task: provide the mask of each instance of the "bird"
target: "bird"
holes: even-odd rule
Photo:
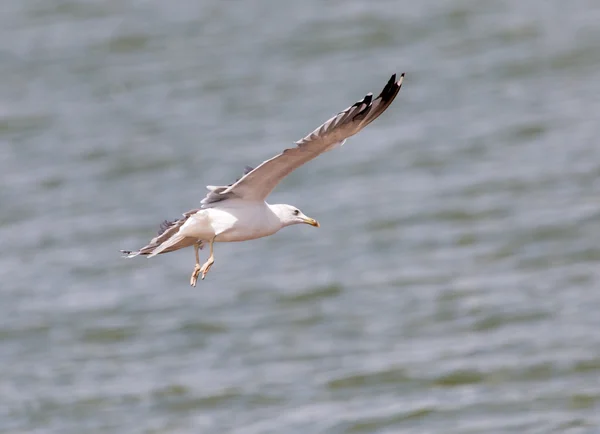
[[[121,250],[124,257],[131,258],[141,255],[151,257],[189,247],[193,247],[195,254],[195,264],[189,284],[194,288],[200,275],[203,281],[214,263],[214,243],[246,241],[272,235],[284,227],[300,224],[306,224],[316,227],[320,226],[317,220],[307,216],[295,206],[284,204],[268,204],[266,199],[279,182],[294,170],[324,153],[343,145],[348,138],[356,134],[381,115],[393,102],[401,88],[405,74],[401,73],[398,81],[394,73],[376,98],[371,93],[331,118],[302,139],[295,142],[295,146],[288,148],[254,168],[246,166],[242,176],[235,182],[226,186],[207,186],[208,193],[200,203],[199,207],[186,212],[179,219],[161,222],[158,234],[145,246],[136,251]],[[209,247],[209,258],[200,266],[199,252],[207,243]]]

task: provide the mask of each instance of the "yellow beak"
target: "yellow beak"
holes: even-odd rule
[[[305,223],[318,228],[319,226],[320,228],[320,224],[314,219],[307,217],[304,221]]]

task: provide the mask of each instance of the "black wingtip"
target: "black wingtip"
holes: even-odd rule
[[[388,84],[392,85],[397,84],[401,84],[401,82],[405,76],[405,72],[401,73],[397,81],[396,78],[397,76],[395,72],[390,78],[388,82]]]
[[[354,120],[360,119],[365,117],[371,109],[372,105],[371,106],[373,97],[372,93],[368,93],[363,99],[355,104],[355,106],[359,107],[362,105],[366,106],[354,116],[353,119]]]
[[[396,85],[401,85],[403,80],[405,76],[405,72],[401,73],[397,81],[396,78],[396,74],[393,74],[390,79],[389,82],[389,84]]]
[[[402,84],[402,81],[405,74],[403,72],[400,76],[400,80],[396,81],[396,75],[394,72],[381,92],[379,96],[385,102],[393,100],[399,91]]]

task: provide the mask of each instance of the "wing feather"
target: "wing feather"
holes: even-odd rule
[[[134,257],[140,255],[146,255],[153,256],[158,253],[165,253],[169,252],[193,245],[199,241],[193,238],[183,237],[179,236],[179,230],[188,219],[199,211],[199,209],[193,209],[183,214],[182,218],[171,221],[164,220],[160,225],[158,235],[150,241],[147,245],[136,251],[120,250],[127,257]],[[173,242],[176,237],[177,242]],[[157,251],[161,248],[160,252]]]
[[[232,197],[238,197],[250,200],[264,200],[282,179],[297,168],[321,154],[342,145],[346,139],[356,134],[378,117],[391,105],[400,90],[404,76],[404,72],[396,82],[396,74],[392,75],[380,94],[374,100],[371,93],[367,94],[364,98],[331,118],[308,135],[295,143],[296,147],[286,149],[278,155],[264,162],[256,168],[247,173],[233,185],[220,187],[213,187],[201,204],[205,207],[216,202]]]

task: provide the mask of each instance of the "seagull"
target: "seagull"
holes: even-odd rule
[[[299,224],[307,224],[319,228],[319,222],[307,216],[295,206],[284,204],[267,204],[266,198],[283,178],[299,167],[320,155],[344,144],[346,139],[356,134],[378,117],[391,105],[400,90],[404,76],[403,72],[397,81],[394,73],[376,99],[370,92],[362,99],[328,120],[308,135],[295,143],[295,147],[289,148],[255,168],[246,167],[243,176],[234,183],[226,186],[206,186],[209,192],[201,202],[200,207],[184,213],[180,219],[162,222],[158,235],[145,246],[136,251],[120,250],[128,258],[144,255],[148,258],[192,246],[195,252],[195,266],[190,279],[190,285],[195,287],[200,273],[204,279],[214,263],[214,243],[246,241],[272,235],[284,227]],[[208,260],[200,266],[199,251],[208,242],[210,251]]]

